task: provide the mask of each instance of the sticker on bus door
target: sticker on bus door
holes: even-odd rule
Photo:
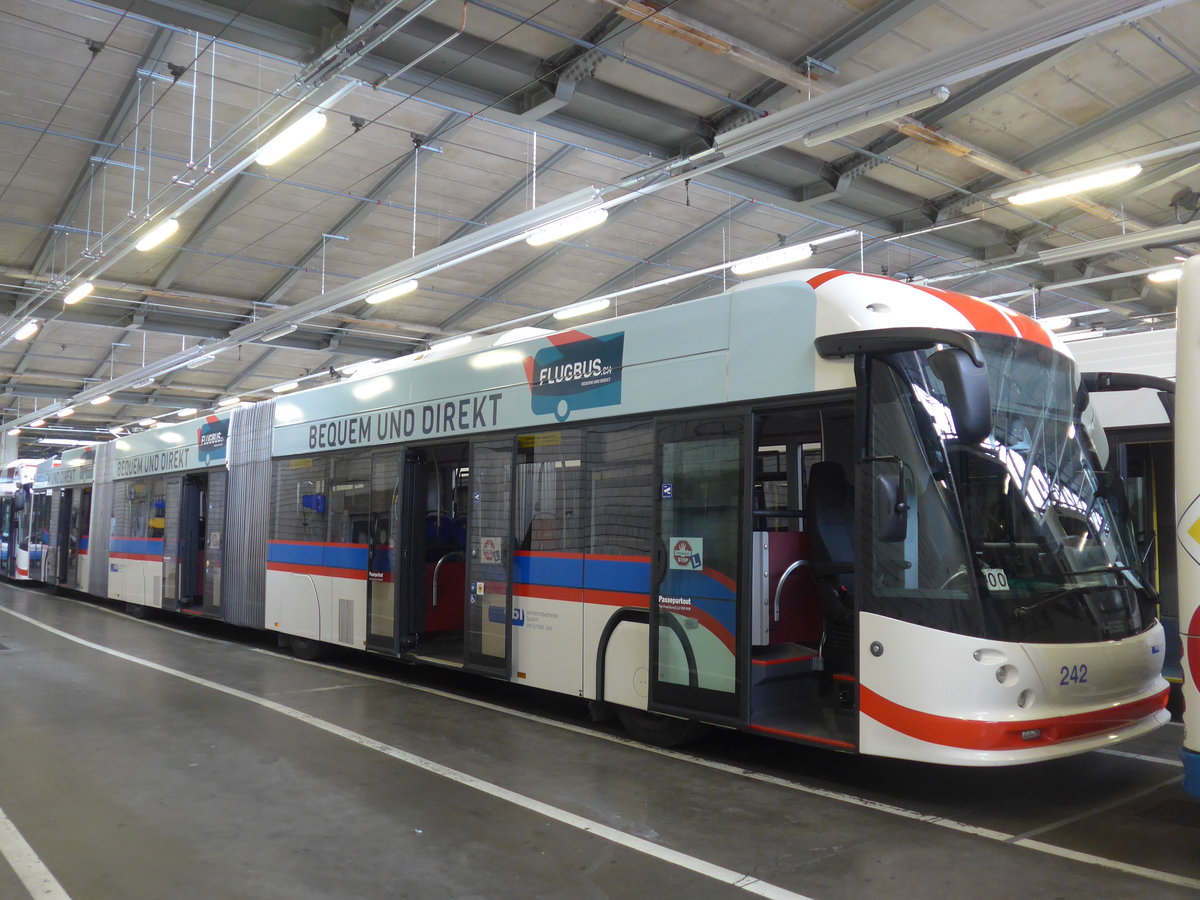
[[[670,537],[669,542],[669,569],[698,570],[703,568],[703,538],[693,537]]]

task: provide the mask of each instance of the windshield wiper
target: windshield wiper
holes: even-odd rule
[[[1099,584],[1088,584],[1086,585],[1076,585],[1056,591],[1027,604],[1013,608],[1012,614],[1013,620],[1019,620],[1024,618],[1030,613],[1052,602],[1074,595],[1098,590],[1119,591],[1133,591],[1138,589],[1132,584],[1107,585]],[[1111,571],[1110,569],[1094,570],[1100,572]],[[1086,572],[1080,572],[1075,574],[1086,574]],[[1090,616],[1092,611],[1088,610]]]

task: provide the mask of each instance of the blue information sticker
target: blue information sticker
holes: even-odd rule
[[[663,499],[672,499],[673,495],[673,483],[662,483],[661,488],[661,495]]]

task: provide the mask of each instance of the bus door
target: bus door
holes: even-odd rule
[[[198,586],[202,592],[202,608],[205,615],[221,617],[224,532],[227,473],[223,468],[216,468],[199,477],[205,479],[200,506],[202,515],[196,546],[199,558],[194,561],[198,566],[199,577],[203,582]]]
[[[512,615],[511,572],[514,541],[512,532],[513,444],[511,438],[476,442],[470,448],[465,623],[466,667],[487,674],[508,678],[510,671]]]
[[[847,405],[772,410],[755,416],[752,504],[751,561],[748,585],[751,653],[746,676],[750,686],[749,726],[756,730],[849,749],[854,746],[854,717],[844,699],[853,695],[853,644],[846,642],[851,633],[854,514],[853,493],[853,406]],[[830,554],[838,557],[833,564],[823,561]],[[817,557],[814,561],[814,541],[818,541]]]
[[[77,551],[75,547],[76,537],[72,532],[72,519],[75,491],[70,488],[58,490],[57,503],[57,520],[53,523],[54,531],[54,560],[53,571],[46,572],[51,583],[61,585],[70,583],[72,566],[77,564],[72,558]]]
[[[659,510],[652,565],[649,709],[708,720],[742,720],[739,649],[749,645],[739,632],[741,592],[739,583],[744,483],[743,455],[746,442],[746,420],[742,417],[709,417],[659,425]]]
[[[397,608],[399,593],[398,560],[401,517],[408,523],[402,534],[411,534],[411,515],[403,515],[409,507],[400,501],[413,493],[412,480],[416,477],[415,462],[408,451],[402,450],[399,455],[389,451],[377,453],[371,460],[371,485],[366,540],[367,548],[367,632],[365,645],[368,649],[396,655],[400,648]],[[405,559],[412,559],[411,548],[407,548]]]

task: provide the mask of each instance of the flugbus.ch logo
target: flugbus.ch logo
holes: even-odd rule
[[[598,337],[590,337],[577,332],[551,338],[555,343],[526,359],[526,371],[530,386],[532,411],[538,415],[553,414],[559,422],[565,421],[573,410],[619,405],[621,401],[621,372],[623,361],[624,332]]]

